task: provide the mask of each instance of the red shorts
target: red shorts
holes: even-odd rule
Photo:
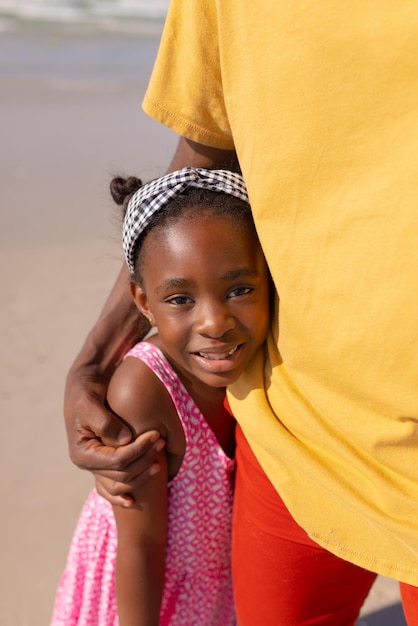
[[[232,552],[234,588],[239,626],[309,626],[313,625],[330,626],[353,626],[358,617],[360,609],[376,577],[375,573],[365,570],[335,556],[311,540],[306,533],[292,518],[253,454],[239,426],[237,432],[237,469],[234,507]],[[404,607],[409,626],[418,626],[418,588],[402,584],[401,588]]]

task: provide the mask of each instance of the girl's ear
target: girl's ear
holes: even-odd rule
[[[148,319],[152,318],[152,315],[150,311],[148,301],[145,293],[143,289],[138,285],[132,282],[130,284],[130,291],[133,299],[137,307],[142,314]]]

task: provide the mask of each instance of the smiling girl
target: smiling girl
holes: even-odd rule
[[[265,340],[269,322],[269,279],[265,260],[258,242],[242,177],[230,171],[195,169],[189,167],[142,186],[138,179],[112,179],[111,191],[115,201],[126,208],[123,230],[124,253],[131,275],[130,288],[134,303],[157,331],[129,351],[111,379],[107,399],[112,410],[124,420],[135,436],[150,430],[158,430],[167,442],[158,459],[162,470],[132,492],[135,508],[113,507],[93,490],[83,509],[74,536],[66,568],[58,591],[52,625],[117,626],[139,626],[232,626],[236,623],[232,590],[230,556],[235,422],[225,404],[225,387],[238,379]]]

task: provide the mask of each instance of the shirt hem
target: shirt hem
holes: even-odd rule
[[[207,146],[227,150],[234,150],[235,146],[230,138],[208,131],[204,128],[161,106],[162,105],[146,95],[142,104],[142,108],[146,114],[182,136]]]
[[[316,534],[308,531],[310,538],[324,548],[331,552],[336,556],[341,558],[367,570],[372,571],[378,574],[395,580],[401,582],[415,586],[418,586],[418,570],[397,565],[373,556],[362,554],[346,546],[331,542]]]

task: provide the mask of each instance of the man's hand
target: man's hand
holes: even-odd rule
[[[113,289],[100,315],[68,373],[64,401],[64,410],[70,458],[79,468],[89,470],[96,476],[101,494],[113,504],[129,505],[133,500],[129,495],[131,481],[147,481],[149,476],[159,471],[159,467],[155,460],[156,453],[165,445],[158,432],[145,433],[134,440],[130,428],[109,410],[106,403],[106,394],[109,381],[119,361],[130,347],[146,334],[149,329],[149,323],[140,313],[133,302],[129,290],[129,272],[124,264]]]
[[[65,399],[65,413],[70,456],[72,461],[80,468],[89,470],[95,475],[98,492],[114,505],[129,507],[134,503],[130,494],[134,480],[137,486],[159,471],[159,466],[155,459],[156,453],[164,447],[165,443],[157,431],[151,431],[143,434],[133,440],[131,431],[119,418],[108,410],[105,405],[105,395],[106,383],[90,376],[82,375],[79,370],[76,376],[71,373],[68,378]]]
[[[106,447],[102,445],[99,453],[112,455],[111,463],[117,466],[120,461],[122,464],[121,469],[107,470],[92,470],[95,476],[96,486],[98,493],[112,504],[128,508],[134,506],[134,499],[131,492],[147,482],[149,478],[160,471],[160,467],[156,460],[156,454],[164,448],[165,442],[157,431],[150,431],[141,435],[130,444],[117,448]],[[132,462],[125,466],[125,462],[133,456]]]

